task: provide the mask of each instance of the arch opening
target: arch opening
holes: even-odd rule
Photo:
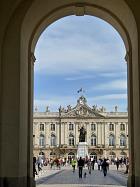
[[[115,137],[112,133],[110,136],[111,136],[111,139],[109,139],[109,146],[115,146]],[[73,137],[72,133],[70,133],[69,138],[69,145],[72,146],[74,145],[74,135]],[[96,146],[96,136],[93,134],[92,133],[91,140],[91,144],[92,146]],[[109,124],[110,128],[109,126],[110,131],[114,131],[115,127],[114,129],[115,124],[111,123]],[[91,159],[93,159],[97,160],[97,154],[93,153],[95,154],[91,153],[90,156]],[[73,156],[74,155],[69,155],[68,153],[68,160],[71,160]],[[94,123],[94,126],[90,128],[94,131],[96,130],[96,126]],[[69,130],[72,130],[73,128],[74,127],[71,128],[70,126]],[[80,109],[82,110],[82,106]],[[83,111],[79,111],[82,112],[83,114]]]

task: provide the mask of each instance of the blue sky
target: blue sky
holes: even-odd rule
[[[104,106],[109,111],[113,111],[116,104],[119,111],[127,111],[127,65],[124,59],[126,53],[124,44],[118,32],[108,23],[96,17],[90,16],[68,16],[57,21],[50,25],[41,35],[37,43],[35,50],[35,55],[36,59],[34,73],[35,71],[34,82],[34,106],[37,106],[39,111],[45,111],[47,105],[51,111],[57,111],[60,105],[64,107],[70,104],[74,107],[76,104],[77,100],[82,93],[76,93],[82,87],[85,91],[84,95],[87,99],[89,106],[97,105],[98,107]]]

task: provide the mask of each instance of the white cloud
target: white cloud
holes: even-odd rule
[[[42,110],[42,109],[44,110],[46,106],[49,106],[51,111],[57,111],[61,104],[62,107],[67,107],[69,104],[74,106],[75,104],[76,106],[76,100],[74,100],[74,97],[70,96],[60,96],[56,95],[56,97],[54,94],[54,96],[47,99],[35,99],[34,102],[34,107],[36,107]]]
[[[123,99],[127,99],[127,94],[106,94],[108,95],[103,95],[92,97],[94,98],[91,98],[87,99],[91,102],[99,101],[103,100],[101,101],[106,100],[114,100]]]
[[[100,73],[101,78],[102,77],[109,78],[119,77],[120,75],[121,72],[121,74],[123,77],[127,77],[127,72],[125,71],[120,72],[119,73],[117,72],[112,72]]]
[[[35,65],[35,72],[39,74],[47,73],[48,74],[71,74],[71,73],[75,74],[81,71],[92,71],[105,72],[117,70],[121,67],[123,68],[126,66],[123,64],[125,53],[123,42],[121,40],[117,42],[112,42],[118,33],[112,30],[113,35],[111,39],[109,36],[111,35],[106,35],[107,30],[106,28],[106,32],[102,32],[93,27],[91,29],[83,27],[80,23],[80,32],[77,25],[71,28],[65,20],[66,28],[65,30],[62,23],[62,27],[55,25],[48,30],[49,31],[44,32],[44,36],[41,37],[44,39],[40,39],[37,44],[35,54],[37,61]],[[102,38],[98,36],[102,34]]]
[[[45,110],[45,107],[48,106],[49,106],[51,111],[58,111],[59,106],[61,105],[61,106],[66,108],[69,104],[73,107],[76,105],[77,99],[73,96],[57,96],[59,95],[46,99],[35,99],[34,102],[34,106],[38,106],[36,107],[40,109],[38,110]],[[127,98],[127,94],[109,94],[107,95],[103,95],[92,97],[87,97],[87,101],[89,106],[91,106],[95,104],[99,104],[104,103],[109,107],[107,108],[112,108],[112,103],[109,101],[112,100],[117,103],[118,103],[117,100],[124,99],[126,100]]]
[[[106,52],[102,49],[100,49],[97,53],[93,48],[89,50],[81,49],[77,49],[70,47],[69,50],[65,49],[54,50],[47,53],[43,52],[41,52],[41,56],[36,58],[39,59],[37,58],[41,59],[35,65],[35,71],[36,73],[59,74],[67,74],[78,73],[82,71],[95,71],[100,72],[117,71],[120,67],[122,65],[120,61],[122,59],[115,55],[103,54]],[[102,50],[102,53],[100,51]]]
[[[65,80],[71,81],[80,80],[87,79],[91,79],[95,77],[94,75],[83,75],[79,76],[74,76],[65,78]]]
[[[35,69],[35,74],[38,78],[36,82],[38,83],[40,78],[41,84],[47,85],[47,98],[43,96],[36,97],[35,104],[40,108],[44,108],[48,105],[50,106],[50,110],[56,111],[60,105],[65,106],[65,107],[70,104],[75,107],[76,103],[76,99],[70,95],[60,95],[52,95],[49,90],[55,90],[52,87],[51,82],[47,83],[43,83],[42,81],[47,80],[46,75],[52,75],[50,80],[51,81],[55,75],[55,80],[57,80],[57,77],[61,79],[61,85],[55,83],[54,79],[53,82],[58,91],[60,88],[61,90],[66,89],[68,94],[72,92],[71,87],[76,88],[79,80],[79,85],[85,85],[90,86],[91,80],[85,81],[88,79],[94,79],[94,85],[99,85],[89,90],[88,104],[103,103],[110,107],[114,102],[119,103],[123,98],[126,102],[127,96],[126,94],[112,94],[112,90],[118,91],[117,90],[121,91],[127,90],[127,84],[125,80],[120,80],[121,78],[126,79],[126,66],[124,58],[125,54],[125,50],[123,42],[120,38],[119,34],[108,24],[102,23],[102,21],[98,22],[97,17],[92,23],[92,20],[86,18],[86,22],[83,22],[83,18],[75,17],[79,19],[79,22],[74,19],[63,19],[55,23],[48,27],[46,31],[42,34],[37,44],[35,54],[36,58]],[[103,95],[92,97],[95,94],[99,95],[99,92]],[[57,91],[52,93],[58,94]],[[67,83],[67,88],[64,87]],[[72,82],[66,82],[66,80],[70,81]],[[106,81],[105,85],[102,83]],[[112,80],[115,78],[117,80]],[[39,87],[43,90],[41,86]],[[107,91],[108,89],[109,93]]]
[[[114,81],[107,82],[103,84],[100,84],[90,89],[93,90],[127,90],[127,80],[112,80]]]

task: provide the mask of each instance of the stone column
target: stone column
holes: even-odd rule
[[[3,187],[30,187],[34,185],[33,174],[33,166],[32,168],[33,160],[33,133],[32,129],[33,125],[33,113],[32,115],[33,107],[33,83],[34,61],[35,59],[33,54],[29,52],[28,61],[20,60],[20,30],[18,22],[20,20],[20,16],[19,18],[13,16],[12,24],[10,25],[5,37],[5,41],[3,47],[3,64],[1,74],[2,72],[1,78],[2,88],[0,104],[1,109],[0,114],[0,186]]]
[[[61,122],[61,143],[63,146],[64,142],[64,127],[65,123],[63,122]]]
[[[116,127],[115,130],[116,128],[115,132],[116,144],[116,148],[120,148],[120,124],[116,123],[115,124]]]
[[[67,122],[65,122],[64,127],[64,144],[67,144],[67,138],[66,140],[67,132]]]
[[[56,135],[57,141],[56,139],[56,144],[59,145],[60,141],[60,136],[59,132],[60,134],[60,129],[59,122],[56,122]]]
[[[89,147],[91,145],[90,140],[91,136],[90,123],[88,122],[86,123],[87,135],[87,143]]]
[[[46,146],[47,148],[50,144],[50,137],[49,139],[50,135],[50,131],[49,124],[48,122],[45,122],[45,128],[46,126],[45,130],[45,134]]]
[[[98,145],[100,141],[99,140],[99,130],[100,126],[99,128],[99,123],[96,123],[97,131],[97,145]]]
[[[79,134],[78,127],[79,123],[77,121],[75,124],[75,134],[76,138],[75,143],[78,144],[79,142]]]
[[[101,122],[101,125],[102,137],[101,145],[104,146],[105,135],[104,128],[104,124],[105,126],[104,122]]]
[[[35,121],[34,128],[35,134],[34,132],[35,136],[35,147],[38,147],[39,145],[39,136],[38,123],[36,122]]]
[[[101,143],[102,136],[101,132],[102,134],[101,129],[101,123],[97,123],[96,127],[97,125],[97,145],[99,145],[100,147]]]

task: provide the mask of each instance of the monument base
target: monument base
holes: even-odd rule
[[[87,142],[79,142],[77,152],[77,158],[81,158],[80,157],[84,158],[88,157],[88,146]]]

